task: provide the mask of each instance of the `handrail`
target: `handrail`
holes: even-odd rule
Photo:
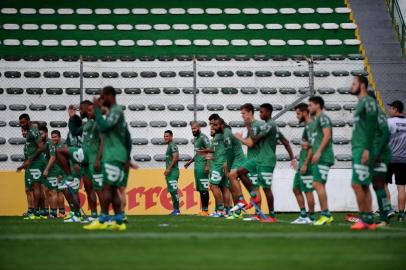
[[[392,18],[392,22],[397,33],[399,40],[400,41],[403,55],[406,55],[406,26],[405,21],[402,15],[399,4],[397,0],[386,0],[387,5],[391,16]]]

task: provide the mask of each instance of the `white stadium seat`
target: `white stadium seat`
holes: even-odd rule
[[[81,40],[80,43],[81,46],[87,47],[92,46],[96,46],[97,44],[98,43],[94,40]]]
[[[126,46],[124,47],[129,46],[134,46],[135,44],[136,43],[132,40],[119,40],[118,43],[119,46]]]
[[[149,13],[148,9],[142,8],[133,8],[132,11],[133,14],[138,15],[145,15]]]
[[[208,8],[204,11],[208,14],[211,15],[217,15],[222,14],[222,10],[218,8]]]
[[[78,28],[81,30],[87,31],[91,31],[96,29],[96,26],[92,24],[80,24]]]
[[[95,10],[95,14],[102,15],[106,15],[111,14],[111,10],[106,8],[98,8]]]

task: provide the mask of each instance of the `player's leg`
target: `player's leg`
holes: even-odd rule
[[[215,217],[223,217],[225,213],[224,208],[224,203],[222,191],[220,187],[220,185],[223,179],[224,175],[223,169],[221,164],[219,165],[214,165],[215,166],[211,166],[210,171],[209,181],[210,185],[210,189],[212,192],[213,196],[215,200],[215,212],[210,215],[210,216]]]
[[[24,175],[25,189],[27,196],[27,204],[28,206],[26,218],[25,216],[24,219],[31,219],[35,218],[34,212],[35,212],[34,202],[34,198],[32,184],[30,177],[31,176],[28,170],[26,170]]]
[[[334,220],[328,208],[328,200],[325,185],[327,181],[329,169],[329,165],[319,163],[312,166],[313,183],[312,185],[319,199],[321,214],[318,220],[313,225],[321,225],[328,224],[334,221]]]
[[[406,173],[405,164],[399,163],[394,163],[393,166],[394,176],[398,194],[398,221],[403,223],[405,215],[406,193],[405,189],[406,185]]]
[[[40,208],[41,190],[41,184],[38,182],[33,182],[32,186],[33,190],[33,195],[34,209],[34,215],[38,218],[40,218]]]
[[[258,183],[263,189],[266,198],[269,211],[269,216],[267,221],[270,222],[276,222],[276,218],[274,210],[274,197],[271,186],[272,186],[273,175],[274,167],[266,166],[258,166],[257,170],[258,172]]]
[[[385,226],[389,223],[389,219],[388,215],[390,208],[390,204],[388,200],[387,195],[385,191],[385,185],[387,170],[387,164],[385,163],[381,163],[376,165],[373,171],[373,186],[377,199],[379,210],[380,218],[380,222],[381,220],[380,226]]]
[[[65,218],[66,214],[65,209],[65,196],[61,190],[60,187],[63,177],[63,175],[62,174],[57,177],[58,182],[57,185],[57,199],[58,217],[61,218]]]
[[[253,159],[247,159],[243,164],[237,171],[238,172],[238,176],[241,180],[244,185],[249,192],[252,200],[257,204],[260,204],[261,200],[261,194],[259,191],[258,175],[256,161]],[[247,207],[248,208],[252,207],[252,205],[248,204]]]
[[[194,173],[196,188],[200,195],[201,207],[201,212],[198,214],[202,216],[207,216],[208,214],[209,194],[208,188],[209,184],[209,178],[208,174],[205,173],[205,168],[199,168],[195,167],[194,172]]]
[[[91,211],[91,217],[95,219],[96,217],[97,219],[97,200],[96,193],[91,180],[91,175],[88,170],[88,168],[82,168],[84,174],[82,177],[83,182],[85,191],[87,195],[88,204]]]
[[[167,186],[167,190],[171,197],[173,210],[170,214],[171,215],[178,215],[180,214],[179,207],[179,203],[178,186],[178,182],[179,174],[176,172],[172,173],[170,173],[166,178]]]
[[[388,169],[385,180],[385,185],[384,187],[389,204],[390,205],[390,209],[388,213],[389,218],[395,216],[395,212],[392,206],[391,199],[391,195],[388,186],[390,184],[392,184],[392,180],[393,176],[395,173],[394,169],[394,165],[393,163],[389,163],[388,165]]]
[[[41,182],[41,191],[40,208],[40,212],[41,218],[46,219],[49,215],[49,195],[50,197],[49,191],[46,186],[45,183],[46,182]],[[46,179],[43,179],[43,181],[46,181]]]

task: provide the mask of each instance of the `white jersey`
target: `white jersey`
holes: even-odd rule
[[[406,163],[406,119],[404,116],[400,117],[393,117],[388,119],[388,124],[390,131],[391,135],[390,140],[390,144],[392,151],[392,158],[391,163]]]

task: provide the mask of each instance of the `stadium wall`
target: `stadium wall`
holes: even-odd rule
[[[160,215],[169,214],[171,207],[170,195],[166,192],[166,183],[163,174],[163,169],[141,169],[143,170],[131,171],[128,184],[127,193],[127,207],[126,212],[131,215]],[[0,216],[6,216],[21,215],[27,208],[24,190],[24,186],[23,173],[18,173],[11,171],[0,171]],[[329,201],[329,208],[333,211],[357,211],[355,197],[351,187],[351,170],[347,169],[332,169],[329,174],[327,189]],[[293,169],[280,169],[275,171],[274,178],[273,188],[275,199],[275,210],[279,212],[291,212],[298,211],[297,203],[291,190],[294,173]],[[180,176],[179,183],[181,210],[182,214],[195,214],[199,212],[199,194],[195,190],[194,185],[193,170],[186,170],[182,169]],[[89,212],[85,193],[82,186],[80,194],[82,206],[85,211]],[[214,210],[214,204],[210,203],[210,210]],[[394,196],[392,196],[393,204],[398,199]],[[316,210],[320,209],[317,201],[316,203]],[[267,211],[265,204],[263,202],[263,210]],[[396,189],[391,184],[391,189]],[[373,209],[377,209],[376,204]],[[245,197],[249,196],[246,192]]]

